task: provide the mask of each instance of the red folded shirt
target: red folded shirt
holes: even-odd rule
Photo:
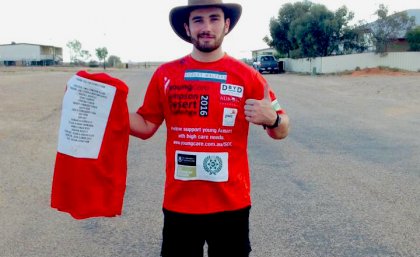
[[[113,217],[117,215],[121,215],[124,195],[126,186],[127,162],[127,155],[129,139],[129,114],[126,100],[128,93],[128,88],[125,83],[104,73],[90,74],[84,71],[79,71],[68,83],[63,102],[62,116],[60,125],[58,149],[56,157],[52,186],[51,207],[68,213],[76,219],[82,219],[94,217]]]

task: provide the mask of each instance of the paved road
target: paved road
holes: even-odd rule
[[[292,123],[291,135],[284,141],[271,141],[260,127],[253,126],[250,132],[249,149],[253,188],[253,207],[251,213],[251,235],[253,246],[252,257],[338,256],[343,257],[391,256],[420,257],[420,167],[420,122],[418,77],[364,77],[360,78],[331,76],[313,77],[286,74],[266,76],[281,100],[283,106],[289,113]],[[165,130],[163,126],[151,140],[143,141],[131,138],[128,159],[129,166],[123,215],[116,218],[75,221],[67,215],[49,208],[49,199],[63,86],[73,72],[32,73],[0,75],[0,208],[0,256],[74,257],[159,256],[162,220],[161,205],[163,182]],[[141,102],[151,71],[110,71],[130,86],[129,107],[133,112]]]

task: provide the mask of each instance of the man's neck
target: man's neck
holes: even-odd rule
[[[213,51],[208,53],[200,51],[194,47],[192,52],[191,54],[192,58],[196,60],[196,61],[205,62],[213,62],[218,60],[222,58],[225,54],[221,47]]]

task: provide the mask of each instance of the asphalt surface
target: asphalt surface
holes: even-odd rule
[[[420,109],[420,95],[419,76],[404,76],[400,77],[302,76],[290,74],[265,75],[291,118],[291,130],[288,138],[281,141],[272,141],[259,126],[251,126],[249,142],[253,205],[251,212],[251,225],[252,257],[338,256],[349,257],[391,256],[414,257],[420,256]],[[0,256],[72,257],[159,256],[162,224],[161,204],[164,184],[164,162],[165,126],[161,127],[153,138],[145,141],[130,137],[127,185],[122,216],[114,218],[99,218],[75,221],[69,215],[50,208],[51,183],[57,144],[57,136],[64,85],[75,71],[45,71],[0,71]],[[130,87],[128,102],[131,111],[135,111],[140,104],[152,70],[124,70],[108,72],[125,81]]]

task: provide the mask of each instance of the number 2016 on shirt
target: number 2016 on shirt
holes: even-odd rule
[[[202,117],[206,117],[208,116],[209,106],[209,96],[207,95],[201,95],[200,98],[200,106],[199,115]]]

